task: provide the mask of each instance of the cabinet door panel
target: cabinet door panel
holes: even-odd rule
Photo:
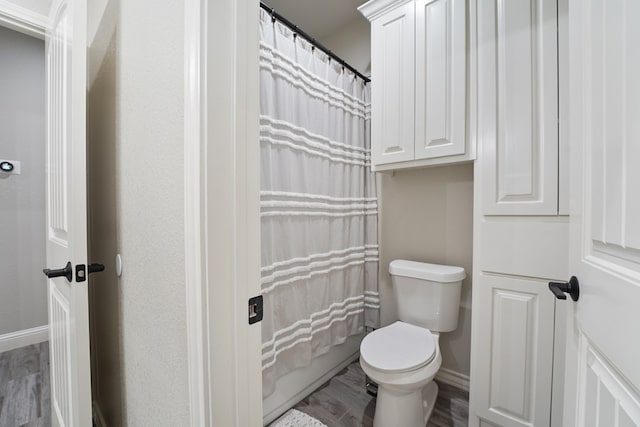
[[[558,211],[558,129],[557,60],[557,12],[555,0],[496,0],[478,2],[478,108],[479,144],[483,161],[483,213],[487,215],[555,215]]]
[[[413,160],[414,156],[414,63],[415,14],[413,1],[395,9],[372,21],[372,161],[373,165]]]
[[[554,331],[554,319],[555,299],[548,289],[546,281],[481,273],[474,286],[477,298],[474,298],[474,353],[471,390],[474,415],[500,425],[519,426],[548,425],[550,416]]]
[[[466,9],[465,0],[417,0],[416,5],[416,66],[415,159],[425,159],[465,153],[466,129]]]

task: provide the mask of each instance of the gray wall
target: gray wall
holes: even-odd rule
[[[89,2],[89,145],[90,254],[92,261],[105,263],[106,271],[94,277],[91,286],[92,355],[93,395],[109,426],[128,425],[179,426],[189,424],[184,246],[184,184],[183,149],[184,34],[183,1],[173,0],[152,3],[138,0],[94,0]],[[124,271],[121,279],[115,275],[114,260],[117,252],[123,255]]]
[[[45,267],[45,98],[45,66],[44,41],[4,28],[0,26],[0,158],[20,161],[23,172],[19,175],[8,175],[0,172],[0,335],[47,324],[46,282],[41,270]]]
[[[321,43],[328,47],[339,56],[345,58],[349,64],[365,75],[370,75],[371,61],[371,49],[370,24],[367,19],[362,16],[358,12],[358,17],[354,19],[341,30],[321,39]]]
[[[467,278],[463,283],[463,288],[458,330],[441,335],[440,343],[443,359],[442,367],[469,376],[471,329],[472,224],[473,220],[473,166],[469,164],[434,168],[377,175],[380,211],[379,220],[381,320],[384,326],[398,319],[388,268],[389,261],[400,258],[462,266],[466,270]],[[341,30],[321,40],[327,47],[336,52],[362,72],[366,73],[370,64],[370,35],[369,26],[362,26],[362,18],[358,18]]]

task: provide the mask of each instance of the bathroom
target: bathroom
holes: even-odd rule
[[[67,193],[88,206],[73,213],[87,219],[88,236],[67,259],[75,266],[105,265],[100,274],[53,278],[48,283],[79,294],[68,306],[82,315],[68,348],[51,370],[74,366],[68,395],[52,387],[58,424],[95,425],[210,425],[249,426],[288,422],[287,414],[302,418],[302,425],[370,425],[411,415],[433,425],[585,425],[596,407],[603,426],[640,424],[640,372],[636,362],[640,344],[611,331],[610,324],[627,325],[629,335],[638,335],[638,255],[640,202],[636,193],[639,131],[630,117],[637,111],[639,65],[631,48],[640,42],[635,25],[640,13],[630,1],[621,15],[614,2],[430,0],[312,1],[272,0],[263,8],[254,0],[158,2],[152,7],[136,0],[106,0],[84,1],[64,0],[50,5],[77,4],[79,28],[86,22],[86,42],[75,36],[57,52],[79,43],[68,54],[87,53],[86,60],[72,62],[77,78],[69,79],[80,106],[67,112],[86,115],[86,132],[77,127],[82,156],[74,157],[74,172],[87,166],[87,189]],[[460,290],[452,326],[419,328],[420,338],[401,342],[421,348],[402,355],[421,357],[430,371],[427,390],[438,384],[438,398],[400,400],[375,415],[393,390],[382,375],[377,388],[363,376],[366,369],[378,376],[360,343],[373,342],[401,318],[400,282],[414,278],[388,271],[397,259],[452,266],[456,280],[439,285]],[[318,303],[311,313],[331,311],[334,303],[348,301],[357,321],[333,322],[336,334],[293,355],[277,375],[261,378],[276,315],[284,319]],[[278,74],[279,59],[314,88],[328,88],[330,103],[342,103],[357,112],[349,123],[329,107],[329,117],[292,107],[294,96],[281,103],[259,91],[282,88],[264,82]],[[271,296],[287,289],[285,270],[305,271],[305,258],[345,250],[317,261],[308,282],[311,298],[273,302]],[[318,235],[286,233],[310,216],[334,225]],[[316,126],[306,132],[263,110],[270,107]],[[323,270],[346,286],[317,288]],[[278,50],[301,44],[297,65]],[[59,261],[38,263],[36,272],[64,267]],[[354,272],[351,276],[336,268],[344,256]],[[0,0],[3,20],[17,9]],[[54,329],[50,345],[61,344],[60,328]],[[31,22],[35,14],[21,13],[11,19]],[[294,154],[278,147],[307,144]],[[84,363],[59,363],[72,354]],[[274,51],[264,36],[282,41]],[[320,45],[335,53],[329,62]],[[69,180],[69,185],[84,185],[83,178]],[[277,164],[280,153],[293,162]],[[303,32],[319,44],[312,49]],[[285,19],[298,29],[286,30]],[[339,246],[317,249],[328,242]]]
[[[302,40],[335,57],[334,71],[363,80],[372,77],[370,93],[365,90],[364,101],[371,100],[371,164],[377,187],[379,323],[367,324],[368,283],[365,277],[365,336],[359,347],[340,344],[311,362],[311,366],[282,375],[272,394],[267,376],[263,414],[267,423],[305,395],[304,399],[272,425],[283,425],[309,415],[327,425],[551,425],[584,424],[590,415],[577,416],[569,410],[574,393],[596,399],[602,411],[619,411],[636,426],[640,419],[639,404],[622,404],[637,395],[630,387],[606,391],[616,396],[613,404],[594,396],[595,390],[584,378],[594,375],[600,385],[616,379],[605,374],[607,353],[625,367],[627,376],[637,369],[619,359],[624,346],[598,327],[599,307],[583,301],[584,312],[574,310],[576,301],[594,298],[622,322],[633,310],[629,304],[618,314],[614,304],[607,304],[603,285],[583,284],[596,274],[576,250],[587,232],[580,211],[604,223],[592,231],[595,249],[614,256],[629,256],[632,250],[622,248],[631,236],[629,206],[618,192],[632,176],[596,160],[592,169],[582,168],[579,159],[590,152],[575,142],[578,98],[570,90],[589,92],[586,102],[613,101],[633,79],[610,70],[628,67],[625,56],[615,54],[625,36],[612,29],[622,16],[603,9],[607,19],[584,43],[596,47],[604,35],[608,65],[601,75],[585,73],[584,82],[599,78],[611,92],[598,92],[598,85],[577,90],[569,76],[592,65],[568,66],[580,44],[570,30],[582,26],[568,1],[513,2],[417,1],[359,1],[317,5],[283,0],[266,1],[261,16],[261,84],[270,88],[262,94],[261,115],[279,114],[264,98],[277,97],[281,89],[264,75],[281,76],[271,51],[280,49],[302,68],[308,67],[353,94],[340,78],[308,58]],[[420,286],[432,286],[441,276],[443,293],[463,278],[459,303],[440,310],[430,304],[443,296],[420,294]],[[624,165],[631,146],[621,133],[624,142],[594,143],[591,149]],[[636,135],[618,114],[603,115],[595,107],[587,112],[596,129],[622,128]],[[273,168],[279,151],[266,149],[272,131],[261,127],[263,186],[265,169]],[[584,174],[584,180],[600,193],[583,207],[577,201],[591,193],[569,170]],[[271,329],[263,329],[263,367],[269,363]],[[407,324],[430,328],[431,337],[413,338]],[[609,276],[604,279],[617,284],[620,294],[635,295],[633,287]],[[403,260],[450,266],[451,276],[435,274],[442,267],[407,263]],[[263,264],[269,249],[274,236],[263,232]],[[455,310],[458,319],[452,327],[444,326],[447,310]],[[585,366],[576,379],[570,367],[576,358]],[[409,353],[416,356],[417,365],[398,367]],[[605,248],[607,234],[620,249]],[[420,348],[433,337],[436,350]],[[283,97],[297,107],[299,98]],[[274,36],[269,25],[281,25]],[[607,183],[597,188],[599,176]],[[413,300],[422,300],[422,312]],[[305,122],[304,104],[299,121]],[[603,425],[620,423],[610,418]]]
[[[380,326],[389,325],[398,319],[395,297],[388,269],[391,260],[402,259],[463,267],[467,274],[463,281],[460,302],[458,326],[454,331],[442,334],[439,341],[442,354],[442,365],[438,379],[442,378],[459,392],[462,400],[468,400],[469,380],[471,337],[471,310],[473,214],[473,162],[467,161],[455,164],[375,174],[377,188],[380,316]],[[356,9],[365,1],[316,3],[272,0],[268,5],[367,77],[371,72],[371,47],[370,24]],[[306,396],[312,386],[318,387],[336,372],[357,360],[361,336],[334,348],[309,367],[298,369],[280,379],[277,387],[263,401],[264,422],[270,423],[292,403]],[[336,409],[330,419],[322,420],[328,425],[336,424],[339,417],[349,417],[343,409]],[[451,413],[441,414],[440,422],[446,425],[454,422]],[[360,422],[370,422],[374,414],[367,414]],[[360,392],[365,393],[364,380]]]

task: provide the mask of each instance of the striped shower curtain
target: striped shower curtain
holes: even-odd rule
[[[351,335],[361,334],[366,326],[377,327],[379,321],[376,177],[370,170],[369,86],[290,31],[261,10],[260,72],[261,96],[260,134],[261,156],[261,234],[262,256],[261,282],[265,308],[262,333],[263,396],[271,394],[278,378],[295,369],[309,365],[313,359],[345,341]]]

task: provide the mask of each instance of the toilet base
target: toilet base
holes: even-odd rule
[[[423,425],[427,423],[434,409],[439,389],[437,384],[435,381],[431,381],[423,390],[422,394],[423,396],[423,406],[425,415],[424,416],[424,421]]]
[[[379,385],[373,427],[387,427],[392,426],[415,427],[424,427],[433,412],[438,392],[438,386],[434,381],[430,381],[426,386],[420,389],[407,392],[404,390],[393,387],[387,387]]]

